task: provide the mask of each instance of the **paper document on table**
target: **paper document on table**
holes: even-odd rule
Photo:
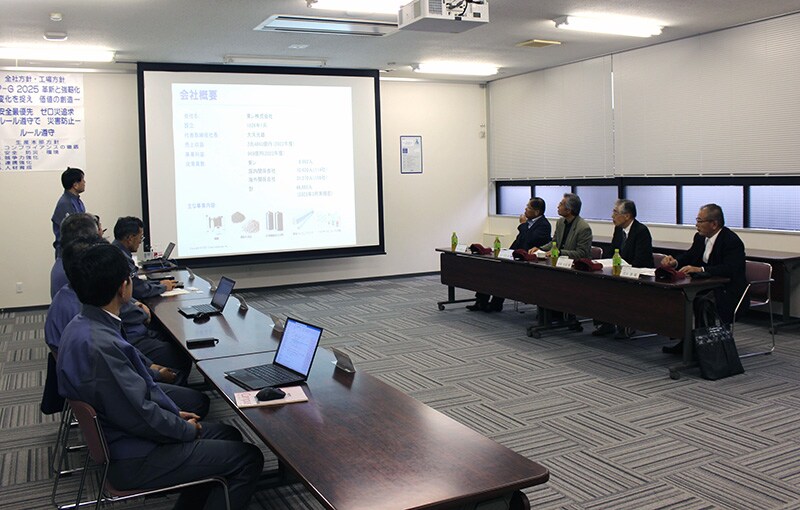
[[[190,293],[189,292],[188,290],[181,288],[176,288],[170,291],[166,291],[160,295],[163,297],[168,297],[186,294]]]
[[[655,269],[649,268],[635,268],[631,266],[624,265],[621,269],[620,276],[634,279],[638,279],[641,275],[651,276],[655,276]]]
[[[502,249],[499,251],[498,258],[513,260],[513,250],[507,249]]]
[[[608,268],[613,266],[613,259],[610,258],[606,259],[597,259],[593,261],[602,264],[604,268]],[[630,266],[629,262],[628,264],[624,259],[620,262],[622,266]]]
[[[234,394],[236,403],[239,408],[270,406],[309,401],[308,398],[301,386],[293,386],[291,387],[285,387],[281,388],[286,394],[283,398],[265,401],[259,401],[256,397],[258,391],[254,391],[238,392]]]

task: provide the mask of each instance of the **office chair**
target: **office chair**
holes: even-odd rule
[[[603,258],[603,250],[601,247],[595,246],[591,246],[590,257],[590,258],[594,260]]]
[[[662,259],[663,260],[666,256],[667,255],[660,253],[655,253],[654,251],[653,256],[654,268],[657,268],[661,266]]]
[[[772,266],[767,263],[747,260],[745,271],[748,284],[735,308],[734,319],[731,325],[731,334],[734,330],[736,321],[736,315],[745,299],[749,299],[749,305],[751,308],[755,307],[766,306],[768,309],[770,324],[771,342],[770,350],[743,354],[739,358],[744,358],[759,355],[767,355],[772,353],[775,349],[775,338],[772,307],[771,304],[771,286],[774,281],[771,275],[772,271]]]
[[[189,487],[210,483],[220,483],[224,489],[226,509],[230,510],[230,505],[226,480],[220,477],[212,477],[190,482],[154,489],[128,490],[119,490],[113,487],[107,478],[110,462],[108,448],[98,417],[92,406],[82,401],[68,400],[69,405],[78,421],[82,433],[86,441],[89,454],[86,459],[74,505],[58,506],[59,510],[70,508],[77,508],[83,505],[94,504],[96,510],[103,504],[180,490]],[[90,459],[96,464],[97,480],[97,495],[95,499],[81,502],[88,472],[92,470],[89,465]]]

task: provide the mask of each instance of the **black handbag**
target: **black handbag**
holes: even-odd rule
[[[727,327],[721,324],[713,301],[707,299],[700,320],[707,325],[696,328],[693,332],[696,357],[702,377],[709,380],[715,380],[743,373],[744,369],[741,363],[732,333]]]

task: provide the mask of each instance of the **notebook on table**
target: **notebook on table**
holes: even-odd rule
[[[175,247],[175,243],[170,242],[167,247],[165,251],[161,257],[145,261],[141,264],[142,268],[147,271],[152,270],[157,270],[171,267],[174,265],[169,259]]]
[[[179,313],[188,318],[193,318],[200,314],[213,315],[222,313],[235,285],[235,281],[226,277],[221,277],[220,281],[210,303],[183,307],[178,308]]]
[[[300,383],[307,380],[311,367],[323,330],[322,328],[291,318],[287,318],[281,340],[272,362],[268,364],[239,369],[225,373],[226,377],[238,385],[250,390],[255,390],[270,386],[274,387]]]

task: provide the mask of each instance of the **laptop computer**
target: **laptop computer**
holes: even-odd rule
[[[193,318],[200,314],[213,315],[222,313],[235,285],[235,281],[226,277],[221,277],[219,284],[212,297],[211,303],[182,307],[178,308],[178,312],[188,318]]]
[[[322,334],[323,329],[292,318],[287,318],[282,338],[271,364],[262,365],[235,370],[225,373],[226,377],[235,383],[249,390],[257,390],[268,386],[272,387],[283,386],[300,383],[306,381]]]
[[[170,242],[167,247],[165,251],[161,257],[142,262],[142,269],[147,270],[156,270],[171,267],[174,265],[169,259],[175,247],[175,243]]]

